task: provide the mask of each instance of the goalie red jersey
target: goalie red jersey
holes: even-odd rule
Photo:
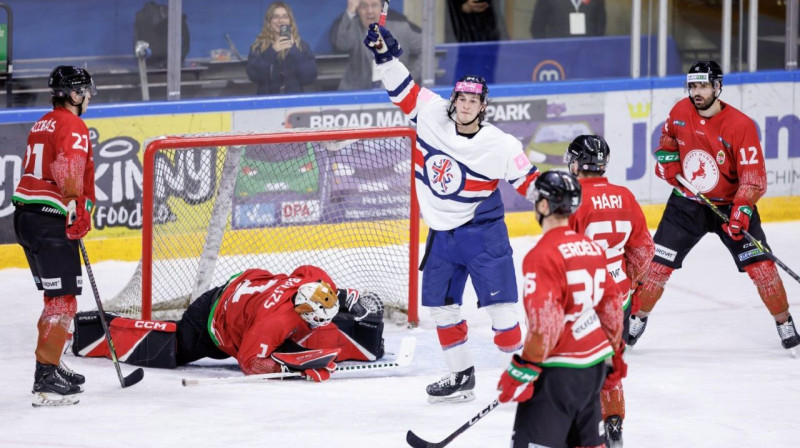
[[[24,173],[14,194],[12,200],[19,203],[49,206],[65,215],[67,201],[82,196],[95,203],[95,190],[93,152],[86,125],[77,115],[61,107],[56,107],[34,124],[28,137],[25,162]]]
[[[606,177],[587,177],[578,179],[581,185],[582,201],[576,212],[569,217],[569,226],[575,231],[586,235],[605,249],[607,260],[607,268],[621,293],[627,293],[642,277],[654,253],[654,243],[648,230],[646,220],[641,208],[633,195],[627,188],[609,183]]]
[[[269,357],[271,353],[287,339],[297,340],[311,332],[311,328],[294,309],[293,297],[301,285],[311,282],[324,281],[335,290],[336,286],[325,272],[313,266],[300,266],[289,275],[283,274],[273,274],[266,270],[254,269],[247,270],[228,283],[212,311],[212,317],[209,323],[209,331],[220,350],[236,358],[243,371],[248,372],[256,359]]]
[[[744,198],[754,205],[766,191],[766,175],[764,158],[757,131],[753,120],[734,107],[721,101],[722,111],[710,118],[701,117],[689,98],[684,98],[674,106],[662,130],[662,134],[675,138],[678,145],[683,176],[708,198],[718,204],[727,204],[732,202],[741,184],[745,190]],[[680,189],[689,197],[694,196],[681,186]]]
[[[605,252],[599,244],[565,227],[559,227],[546,232],[538,243],[524,258],[522,267],[525,280],[523,294],[529,329],[524,345],[522,356],[526,360],[546,366],[584,368],[596,364],[613,355],[613,348],[621,344],[622,318],[621,298],[616,285],[607,270]]]

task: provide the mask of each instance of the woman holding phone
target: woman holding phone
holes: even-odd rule
[[[257,85],[257,94],[302,93],[304,86],[314,83],[317,78],[317,70],[315,56],[307,42],[301,40],[291,8],[285,2],[274,2],[269,7],[265,15],[262,29],[250,48],[247,65],[247,74],[249,79]]]

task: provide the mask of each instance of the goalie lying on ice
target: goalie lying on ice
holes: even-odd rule
[[[276,274],[260,269],[249,269],[233,277],[225,284],[207,291],[195,300],[177,322],[143,321],[108,315],[110,329],[120,361],[142,366],[174,368],[207,357],[217,359],[235,357],[242,371],[247,375],[299,370],[308,380],[321,381],[328,379],[336,367],[335,361],[353,360],[374,361],[383,357],[383,306],[377,295],[370,293],[360,294],[354,289],[338,289],[325,271],[315,266],[300,266],[290,274]],[[110,356],[98,315],[95,311],[76,314],[72,351],[77,356]]]

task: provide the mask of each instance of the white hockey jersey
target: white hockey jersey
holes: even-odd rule
[[[417,145],[413,158],[416,181],[416,190],[422,216],[428,226],[437,231],[451,230],[471,221],[475,223],[500,218],[505,214],[498,189],[498,180],[507,180],[520,194],[525,195],[528,186],[539,174],[537,168],[530,163],[519,140],[488,123],[483,123],[479,132],[471,138],[458,135],[455,124],[448,115],[449,99],[445,99],[428,89],[417,86],[404,65],[396,59],[378,65],[381,78],[392,102],[416,123],[417,133]]]

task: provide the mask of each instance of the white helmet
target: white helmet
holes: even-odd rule
[[[313,327],[319,327],[329,324],[340,308],[336,292],[326,282],[312,282],[303,284],[299,287],[294,299],[295,311],[307,322]]]

